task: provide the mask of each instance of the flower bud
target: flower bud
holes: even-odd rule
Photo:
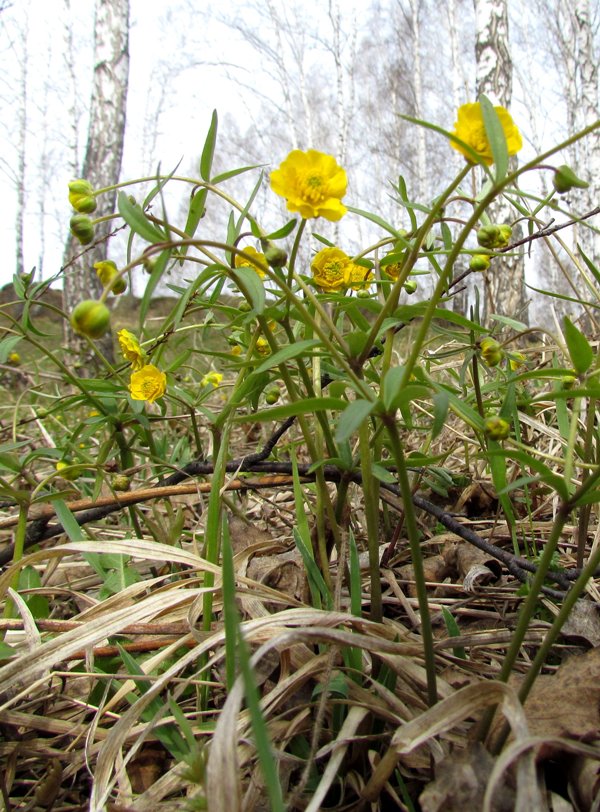
[[[67,480],[72,481],[76,479],[78,475],[78,470],[72,466],[72,463],[67,460],[61,460],[57,461],[55,467],[57,472],[63,479]]]
[[[484,424],[484,432],[487,438],[496,441],[506,439],[510,432],[510,424],[505,420],[497,416],[492,416],[485,419]]]
[[[70,231],[79,241],[83,245],[88,245],[94,240],[94,223],[87,214],[76,214],[71,217],[70,224]]]
[[[81,179],[71,181],[68,185],[69,191],[69,201],[76,212],[89,214],[95,211],[97,205],[92,186],[88,181]]]
[[[265,239],[261,239],[261,247],[263,251],[266,262],[272,268],[281,268],[286,265],[288,258],[287,252],[283,249],[279,247],[269,240]]]
[[[499,236],[498,241],[495,247],[498,248],[503,248],[507,247],[510,241],[512,234],[512,227],[507,224],[501,224],[499,227]]]
[[[484,272],[490,267],[491,261],[489,256],[484,254],[477,254],[472,256],[469,265],[470,271],[480,272]]]
[[[553,185],[555,190],[560,194],[565,194],[573,188],[588,188],[590,184],[577,177],[568,165],[561,165],[556,170],[553,179]]]
[[[111,292],[115,295],[121,295],[127,288],[127,284],[124,278],[120,276],[116,264],[110,260],[104,260],[94,264],[94,267],[101,282],[104,287],[110,287]]]
[[[281,394],[279,387],[274,386],[265,392],[265,400],[267,404],[272,405],[278,402],[280,398]]]
[[[494,339],[490,337],[486,337],[481,340],[479,344],[482,358],[483,358],[488,366],[493,367],[497,366],[503,358],[503,352],[499,343]]]
[[[7,365],[14,367],[20,366],[21,360],[19,353],[15,351],[10,352],[6,360]]]
[[[146,255],[143,261],[143,269],[148,275],[152,274],[156,265],[158,257],[154,256]]]
[[[509,360],[510,371],[516,371],[525,366],[526,358],[521,352],[517,351],[513,351],[510,355]]]
[[[239,311],[242,312],[250,312],[252,309],[252,305],[244,299],[238,306]]]
[[[371,298],[371,293],[369,290],[361,289],[356,292],[356,294],[357,298],[362,299]]]
[[[409,296],[415,293],[418,287],[417,282],[413,280],[407,280],[403,287],[405,291]]]
[[[110,321],[110,312],[105,304],[99,301],[90,300],[86,300],[79,303],[74,309],[71,315],[70,321],[73,328],[77,333],[96,339],[102,336],[109,329]]]
[[[256,345],[255,345],[257,353],[262,356],[267,356],[271,352],[269,343],[266,338],[262,337],[258,337],[256,341]]]
[[[477,232],[477,241],[480,246],[490,249],[496,247],[500,234],[500,228],[496,225],[490,225],[480,228]]]
[[[121,492],[125,492],[130,489],[131,481],[129,477],[123,474],[115,474],[111,479],[111,486],[114,491]]]

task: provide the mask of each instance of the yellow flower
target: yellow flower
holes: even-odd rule
[[[256,341],[255,347],[258,354],[262,356],[267,356],[271,352],[269,343],[267,339],[263,337],[258,337]]]
[[[139,371],[134,372],[131,376],[129,388],[132,399],[137,400],[142,400],[152,403],[157,399],[163,396],[166,390],[166,377],[165,373],[160,371],[156,366],[151,364],[143,366]]]
[[[453,135],[462,140],[476,152],[488,166],[494,162],[490,144],[485,129],[480,102],[462,105],[458,110],[457,119],[454,125]],[[498,116],[505,135],[509,155],[515,155],[522,147],[522,137],[510,114],[505,108],[498,106],[494,108]],[[452,141],[451,146],[463,154],[470,161],[470,157],[460,145]]]
[[[510,371],[516,371],[525,366],[526,364],[526,358],[521,352],[517,351],[510,352],[509,361]]]
[[[245,267],[249,267],[255,271],[261,279],[265,277],[265,272],[261,266],[266,266],[267,262],[265,256],[252,247],[248,246],[243,248],[244,253],[248,254],[257,261],[253,262],[238,254],[235,255],[235,268]]]
[[[15,367],[19,366],[21,362],[21,358],[18,352],[14,351],[9,353],[6,361],[7,365]]]
[[[311,266],[314,282],[325,291],[336,291],[347,287],[346,277],[350,272],[350,268],[353,264],[347,254],[338,248],[325,248],[318,252],[313,259]]]
[[[94,268],[102,284],[105,288],[110,287],[111,292],[118,296],[126,290],[127,284],[124,278],[119,276],[118,268],[114,262],[110,260],[105,260],[94,263]]]
[[[344,280],[346,287],[348,287],[358,291],[363,290],[370,286],[372,277],[372,273],[370,269],[352,262],[346,267],[344,274]]]
[[[219,386],[223,378],[223,374],[216,372],[212,371],[203,376],[201,382],[201,386],[205,387],[212,385],[215,389]]]
[[[331,221],[338,221],[348,211],[341,201],[347,190],[347,176],[345,170],[340,167],[333,156],[312,149],[305,152],[294,149],[281,164],[279,168],[271,173],[270,180],[272,190],[286,199],[288,211],[297,212],[305,219],[321,217]]]
[[[140,345],[136,336],[126,329],[123,329],[118,332],[117,336],[121,351],[125,359],[130,362],[133,370],[137,371],[141,370],[144,366],[147,359],[147,355]]]

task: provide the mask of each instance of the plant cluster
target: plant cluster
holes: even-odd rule
[[[421,783],[408,754],[421,743],[450,752],[451,731],[474,714],[472,686],[453,692],[442,670],[474,667],[458,642],[450,660],[434,639],[440,616],[449,637],[462,634],[451,611],[433,611],[425,550],[427,514],[458,539],[501,562],[524,587],[515,628],[490,687],[478,693],[479,739],[498,752],[507,738],[491,728],[491,710],[500,703],[518,741],[524,734],[506,708],[516,693],[507,687],[543,598],[556,611],[528,666],[518,697],[524,702],[572,610],[600,563],[600,547],[587,544],[593,506],[600,501],[599,366],[596,347],[575,318],[533,329],[512,318],[491,316],[484,325],[476,301],[468,315],[452,310],[453,295],[469,272],[503,273],[503,257],[517,250],[511,227],[524,222],[530,243],[553,235],[543,224],[546,211],[569,213],[558,197],[583,185],[571,168],[543,163],[597,125],[515,169],[509,161],[523,147],[520,133],[510,114],[484,97],[459,109],[454,131],[409,118],[439,133],[466,159],[457,177],[430,202],[412,201],[402,176],[394,187],[405,228],[348,203],[348,175],[335,159],[314,149],[292,151],[269,176],[270,186],[294,216],[274,231],[264,230],[254,204],[263,173],[248,201],[240,202],[227,191],[234,178],[259,166],[212,174],[218,119],[214,114],[196,177],[169,175],[120,183],[115,221],[129,231],[127,261],[120,267],[108,259],[93,266],[105,289],[99,299],[81,301],[69,315],[44,300],[48,284],[15,277],[20,314],[5,308],[0,353],[5,380],[27,385],[15,398],[13,421],[3,421],[0,488],[14,533],[0,581],[6,637],[1,649],[5,707],[36,693],[52,673],[86,671],[91,687],[81,707],[103,735],[84,757],[94,759],[91,808],[152,790],[131,788],[133,769],[142,747],[158,747],[163,768],[154,799],[186,794],[194,808],[252,809],[265,794],[274,810],[392,799],[413,810]],[[291,594],[249,577],[250,541],[234,537],[230,514],[245,511],[245,494],[283,488],[292,494],[292,542],[306,589]],[[509,549],[462,524],[450,509],[450,491],[463,480],[487,479],[510,543]],[[408,560],[415,598],[411,618],[387,613],[384,571],[397,554]],[[39,307],[63,320],[88,341],[98,365],[81,370],[42,327]],[[84,247],[94,242],[97,190],[79,178],[69,184],[72,232]],[[344,222],[363,217],[380,235],[355,254],[312,230],[315,221]],[[116,327],[122,311],[110,308],[138,267],[148,274],[137,323]],[[75,626],[53,626],[60,584],[70,595],[63,611],[73,614],[90,573],[96,580],[89,607],[75,610]],[[159,324],[151,319],[157,286],[179,267],[186,282],[170,285],[176,303]],[[203,232],[203,214],[219,198],[232,210],[223,239]],[[592,302],[574,296],[573,303],[596,307],[600,272],[582,253],[574,261]],[[166,184],[190,189],[185,223],[169,220],[163,194]],[[578,521],[576,562],[556,567],[557,553],[571,521]],[[523,190],[530,172],[552,171],[553,191],[545,198]],[[113,366],[94,341],[114,333],[120,362]],[[511,206],[511,222],[493,222],[488,211],[499,198]],[[176,502],[184,493],[201,501],[193,522]],[[415,301],[424,274],[433,279],[430,298]],[[300,259],[305,242],[320,244],[307,265]],[[63,575],[76,561],[81,570],[67,588]],[[20,617],[28,637],[11,639]],[[547,530],[540,539],[538,516],[547,517]],[[46,540],[65,534],[66,542],[49,546]],[[132,196],[152,184],[140,203]]]

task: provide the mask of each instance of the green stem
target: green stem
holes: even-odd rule
[[[388,433],[392,453],[397,469],[397,474],[404,508],[406,529],[408,536],[418,601],[421,624],[421,633],[423,641],[429,705],[433,706],[437,700],[434,642],[428,603],[428,599],[419,532],[417,525],[410,484],[405,458],[394,415],[387,414],[382,417]]]
[[[21,502],[19,508],[18,522],[15,530],[12,563],[13,565],[20,561],[23,556],[27,528],[28,512],[29,506],[27,502]],[[14,609],[13,601],[9,597],[5,604],[3,616],[6,619],[13,617]],[[18,570],[13,577],[10,585],[14,590],[18,589],[20,574]]]
[[[368,420],[364,420],[359,429],[359,450],[361,466],[364,507],[367,525],[367,535],[369,559],[371,608],[370,619],[375,622],[381,623],[383,619],[379,550],[379,483],[373,475],[372,468],[371,450]]]

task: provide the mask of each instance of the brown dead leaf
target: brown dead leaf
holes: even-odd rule
[[[296,549],[275,555],[255,557],[248,564],[247,573],[248,577],[280,592],[284,595],[306,603],[309,598],[309,590],[307,577],[300,553]],[[275,610],[282,607],[278,604]]]
[[[441,583],[446,576],[448,568],[444,559],[441,555],[435,555],[428,558],[423,561],[423,567],[426,582]],[[398,573],[399,579],[408,581],[407,592],[412,597],[416,597],[416,587],[414,583],[409,583],[415,581],[414,569],[412,564],[408,564],[399,568]]]
[[[594,809],[594,801],[597,801],[600,791],[600,766],[599,762],[590,758],[582,756],[577,756],[571,762],[569,768],[569,794],[577,803],[578,809]]]
[[[531,735],[550,739],[565,738],[589,743],[600,740],[600,647],[589,651],[582,655],[574,655],[567,659],[554,674],[538,676],[526,700],[524,707],[527,721]],[[538,757],[542,759],[557,757],[558,753],[553,745],[540,749]],[[493,741],[501,726],[496,722],[490,738]],[[517,689],[520,680],[511,679],[510,684]]]
[[[571,610],[567,619],[562,628],[562,634],[567,637],[581,638],[587,641],[593,647],[600,645],[600,614],[598,604],[589,600],[582,599],[577,601]]]
[[[263,542],[273,542],[274,540],[270,534],[244,521],[236,516],[229,516],[228,521],[229,531],[232,548],[234,555],[240,553],[251,545]]]
[[[480,743],[475,743],[466,749],[454,752],[437,765],[435,778],[420,795],[419,800],[423,812],[463,812],[482,809],[486,786],[494,764],[494,759]],[[491,808],[494,812],[510,812],[514,809],[515,795],[514,790],[505,783],[494,796]]]
[[[162,748],[149,746],[142,749],[130,763],[127,768],[127,772],[133,791],[138,794],[142,793],[155,783],[167,770],[167,754]]]

